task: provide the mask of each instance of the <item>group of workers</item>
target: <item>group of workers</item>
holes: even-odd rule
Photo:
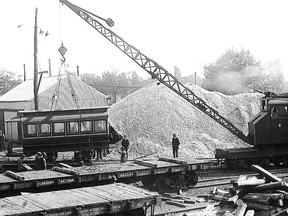
[[[130,144],[128,139],[126,135],[124,135],[124,139],[123,137],[121,144],[121,147],[119,151],[120,155],[121,155],[120,160],[122,163],[126,161],[128,159],[129,145]],[[178,138],[175,133],[173,133],[172,142],[173,157],[176,158],[178,158],[178,153],[180,142]]]
[[[118,151],[120,155],[120,159],[121,163],[127,162],[125,161],[128,160],[129,147],[130,143],[125,134],[124,137],[121,142],[121,146],[119,150]],[[47,166],[46,162],[47,156],[45,152],[38,152],[36,156],[35,157],[35,170],[44,170],[48,167]],[[172,143],[173,157],[176,158],[178,157],[178,152],[180,143],[178,137],[177,139],[176,134],[173,134]],[[25,171],[24,162],[24,155],[22,155],[18,161],[17,166],[18,164],[18,171]]]

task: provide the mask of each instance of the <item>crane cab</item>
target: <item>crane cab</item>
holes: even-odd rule
[[[268,145],[288,145],[288,95],[284,94],[280,95],[270,94],[262,98],[261,103],[261,112],[256,115],[248,124],[249,128],[249,136],[251,140],[255,146]]]

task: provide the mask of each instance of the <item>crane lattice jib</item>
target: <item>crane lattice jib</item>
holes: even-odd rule
[[[156,62],[146,56],[142,53],[136,48],[128,43],[116,34],[111,30],[106,28],[102,24],[88,14],[95,15],[73,4],[66,0],[60,0],[60,2],[66,5],[107,39],[123,52],[152,76],[152,78],[156,79],[160,82],[165,85],[186,100],[195,106],[216,121],[235,135],[242,140],[248,143],[248,139],[241,130],[240,130],[235,126],[228,120],[219,114],[216,110],[211,107],[202,99],[195,95],[193,91],[185,86],[181,83],[171,74]]]

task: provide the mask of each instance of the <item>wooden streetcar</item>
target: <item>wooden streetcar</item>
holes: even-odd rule
[[[35,216],[39,215],[56,216],[64,215],[66,216],[73,215],[77,216],[108,215],[121,215],[126,216],[133,215],[142,216],[146,215],[147,210],[151,209],[151,215],[154,215],[154,210],[155,206],[160,200],[157,193],[144,190],[133,186],[120,183],[115,183],[113,184],[90,187],[85,187],[76,189],[64,190],[40,193],[26,194],[16,196],[1,198],[0,201],[0,215],[11,215],[15,216],[22,215],[31,215]]]
[[[196,185],[198,181],[198,176],[197,172],[210,168],[212,163],[209,159],[184,159],[158,158],[160,159],[148,160],[139,160],[129,161],[125,163],[101,164],[95,166],[67,167],[54,167],[50,170],[27,171],[15,173],[11,171],[7,171],[0,175],[0,193],[4,196],[25,191],[44,191],[95,185],[111,183],[112,182],[119,182],[130,183],[140,181],[142,182],[144,186],[151,186],[155,184],[158,188],[163,189],[182,187],[192,187]]]
[[[64,152],[75,151],[75,159],[87,161],[91,160],[94,151],[97,150],[108,149],[111,145],[119,142],[123,137],[108,123],[108,111],[109,107],[90,107],[88,108],[49,110],[18,111],[18,114],[6,121],[6,127],[5,134],[7,142],[8,151],[7,156],[19,156],[23,154],[27,156],[35,155],[38,152],[45,152],[49,161],[55,161],[58,156],[58,152]],[[20,147],[24,150],[22,152],[18,152],[14,149],[19,149]]]

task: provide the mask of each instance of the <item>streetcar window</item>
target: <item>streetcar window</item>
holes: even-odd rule
[[[27,125],[23,125],[23,129],[24,135],[25,138],[30,137],[35,137],[37,136],[36,129],[36,125],[34,124],[25,124]]]
[[[53,123],[53,135],[64,135],[65,133],[65,127],[64,123]]]
[[[106,121],[104,120],[99,120],[95,121],[95,132],[105,132],[107,130],[106,125]]]
[[[50,124],[39,124],[39,136],[50,136],[51,134],[51,129]]]
[[[79,132],[79,123],[77,122],[67,122],[67,134],[78,134]]]
[[[93,132],[92,125],[92,121],[82,121],[80,125],[81,125],[81,133],[85,133],[83,134],[89,133],[89,134]]]

